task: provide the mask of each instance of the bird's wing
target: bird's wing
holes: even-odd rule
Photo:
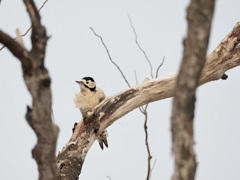
[[[99,94],[99,98],[100,100],[98,101],[102,102],[105,98],[105,95],[103,91],[99,88],[97,90]]]

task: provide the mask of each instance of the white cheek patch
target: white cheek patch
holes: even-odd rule
[[[87,86],[90,88],[94,88],[95,86],[95,82],[89,82],[89,84]]]

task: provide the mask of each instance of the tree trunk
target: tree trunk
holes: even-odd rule
[[[32,48],[30,52],[29,52],[21,45],[12,38],[0,30],[0,42],[4,44],[20,61],[22,65],[24,79],[28,89],[32,96],[32,107],[27,107],[26,119],[29,124],[32,128],[36,134],[37,138],[37,143],[32,152],[32,156],[36,161],[38,165],[39,177],[40,180],[55,180],[57,175],[56,156],[55,157],[56,147],[56,143],[58,135],[58,128],[52,121],[51,117],[52,107],[51,109],[52,103],[51,91],[50,86],[51,82],[50,78],[48,74],[48,70],[44,66],[44,61],[46,45],[48,39],[45,28],[41,25],[40,18],[38,11],[33,1],[31,0],[24,0],[28,12],[31,19],[32,25],[32,34],[31,38],[32,42]]]

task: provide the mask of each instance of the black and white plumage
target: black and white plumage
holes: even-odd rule
[[[91,113],[95,106],[97,106],[101,101],[105,99],[105,95],[103,91],[99,88],[96,87],[96,84],[93,78],[91,77],[85,77],[80,81],[75,81],[79,84],[80,88],[80,91],[77,95],[76,93],[75,104],[77,108],[79,108],[82,114],[83,119],[84,118],[91,114]],[[103,150],[103,142],[108,148],[107,135],[108,135],[106,130],[105,129],[100,135],[97,140],[98,140],[100,146]]]

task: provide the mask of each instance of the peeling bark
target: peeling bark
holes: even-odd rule
[[[70,180],[77,179],[81,171],[81,169],[88,151],[93,143],[101,132],[117,120],[131,111],[145,104],[167,98],[172,97],[177,74],[173,74],[164,77],[160,77],[156,79],[147,79],[138,85],[134,87],[106,99],[93,110],[93,115],[80,122],[76,125],[72,136],[69,141],[59,154],[58,153],[57,162],[59,171],[58,180]],[[219,45],[212,53],[207,56],[207,59],[198,85],[202,85],[208,82],[220,79],[224,74],[228,70],[240,65],[240,48],[239,44],[240,34],[240,23],[237,24],[232,31]]]

